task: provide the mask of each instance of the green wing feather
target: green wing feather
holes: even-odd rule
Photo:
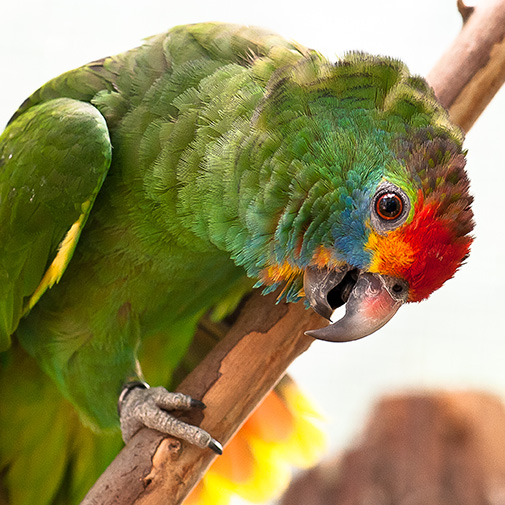
[[[103,182],[111,161],[111,146],[106,122],[96,108],[89,104],[66,98],[58,98],[34,106],[12,121],[0,138],[0,350],[5,350],[10,344],[10,337],[15,330],[21,317],[29,311],[47,288],[59,280],[69,262],[95,198]]]
[[[48,288],[61,278],[71,258],[94,201],[107,173],[111,160],[111,148],[107,125],[98,110],[90,104],[67,98],[56,98],[30,107],[12,121],[0,138],[0,334],[0,350],[7,348],[20,319],[30,310]],[[0,440],[1,466],[12,503],[69,503],[79,499],[103,470],[122,443],[119,436],[98,435],[80,423],[76,412],[32,358],[16,343],[10,353],[0,354],[0,385],[2,393],[0,401]],[[85,472],[82,465],[89,465]]]

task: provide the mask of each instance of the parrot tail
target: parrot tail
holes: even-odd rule
[[[285,489],[290,481],[292,466],[304,468],[316,463],[325,448],[325,440],[322,431],[318,426],[322,420],[322,416],[305,396],[300,391],[293,380],[286,375],[266,397],[227,445],[222,456],[216,459],[203,478],[186,499],[183,505],[227,505],[232,495],[237,495],[249,501],[258,503],[278,497]]]

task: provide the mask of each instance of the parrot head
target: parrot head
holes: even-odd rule
[[[307,332],[311,337],[331,341],[355,340],[371,334],[389,321],[402,304],[424,300],[452,277],[467,257],[472,240],[473,218],[461,131],[450,122],[448,115],[424,80],[410,75],[403,65],[395,61],[354,54],[316,77],[304,75],[281,79],[270,91],[271,103],[266,99],[263,108],[272,110],[265,121],[282,123],[284,141],[296,152],[291,161],[293,178],[288,203],[279,214],[275,232],[273,260],[261,271],[261,284],[275,287],[284,284],[283,296],[289,300],[304,296],[308,305],[329,320],[337,307],[345,306],[345,316],[328,326]],[[287,100],[289,113],[278,112],[280,106],[285,112]]]
[[[463,170],[465,157],[441,140],[424,141],[405,159],[405,167],[411,175],[410,184],[395,183],[393,178],[383,178],[369,197],[368,214],[363,218],[366,240],[360,242],[369,258],[367,262],[358,264],[350,259],[339,264],[310,265],[305,268],[304,280],[305,296],[314,310],[329,319],[334,309],[345,304],[346,312],[342,319],[324,328],[307,333],[313,337],[333,341],[356,340],[372,333],[387,323],[403,303],[422,301],[451,278],[468,255],[471,241],[468,235],[472,228],[471,198],[468,193],[468,180]]]

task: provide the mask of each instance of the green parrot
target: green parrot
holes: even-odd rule
[[[218,319],[230,312],[253,286],[268,292],[281,288],[279,298],[291,303],[304,297],[307,305],[330,320],[336,308],[345,305],[345,316],[308,334],[329,341],[354,340],[370,334],[386,323],[403,303],[423,300],[455,274],[469,253],[473,220],[461,133],[423,79],[411,75],[398,60],[354,52],[333,63],[317,53],[261,29],[214,23],[178,26],[125,53],[93,62],[48,81],[19,107],[0,138],[0,451],[0,473],[9,503],[73,503],[82,498],[96,467],[101,470],[119,448],[118,425],[126,441],[144,425],[221,453],[219,442],[198,427],[183,424],[170,415],[169,410],[203,407],[202,402],[160,387],[175,388],[178,369],[195,365],[202,353],[192,340],[199,320],[211,310]]]

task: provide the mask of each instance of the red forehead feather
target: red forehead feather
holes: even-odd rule
[[[455,236],[451,228],[452,223],[437,216],[437,204],[433,202],[424,202],[421,197],[417,202],[413,221],[384,236],[377,235],[373,232],[369,240],[368,247],[373,250],[373,257],[370,270],[383,274],[405,279],[410,285],[409,301],[420,301],[426,298],[453,276],[469,252],[472,239],[467,236]]]
[[[426,298],[434,291],[442,286],[444,282],[451,278],[460,266],[464,258],[468,255],[472,239],[468,236],[460,237],[455,237],[451,229],[451,223],[437,217],[435,204],[427,205],[417,209],[415,219],[401,230],[402,239],[412,247],[415,259],[408,268],[404,270],[403,276],[409,283],[411,291],[409,301],[419,301]]]

